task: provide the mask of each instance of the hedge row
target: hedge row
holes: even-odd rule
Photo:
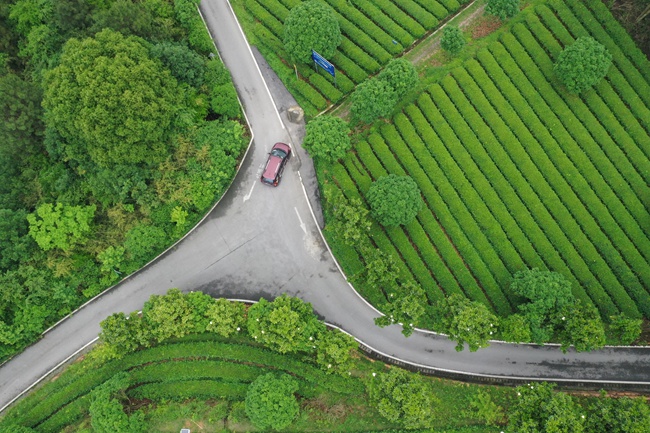
[[[129,373],[133,380],[133,384],[141,384],[153,382],[160,382],[196,379],[217,379],[225,381],[238,382],[251,382],[261,375],[270,372],[268,368],[223,361],[207,360],[193,359],[195,360],[174,360],[158,363],[148,363],[129,370]]]
[[[418,37],[422,35],[424,31],[419,24],[412,22],[416,27],[416,30],[410,29],[399,24],[394,21],[394,15],[388,16],[384,10],[380,9],[369,0],[356,0],[354,5],[379,27],[395,40],[399,42],[404,47],[409,47],[415,40],[418,27],[421,31]]]
[[[440,140],[416,105],[409,105],[404,112],[410,117],[396,116],[396,125],[404,141],[410,148],[415,158],[426,173],[431,183],[436,188],[430,188],[425,184],[421,185],[423,192],[445,231],[478,282],[499,313],[511,310],[507,302],[499,302],[499,296],[492,293],[501,293],[501,288],[490,271],[485,260],[495,260],[495,257],[487,257],[487,251],[481,251],[487,242],[487,240],[476,224],[471,215],[459,197],[455,188],[440,167],[454,162],[446,152],[438,151]],[[470,298],[477,300],[488,299],[475,292],[471,293],[477,284],[471,284],[467,286],[462,286]],[[438,146],[433,150],[434,144]]]
[[[221,382],[213,380],[197,380],[172,382],[150,383],[128,390],[127,395],[133,398],[148,399],[156,401],[167,400],[181,401],[192,398],[209,399],[242,400],[245,398],[248,384],[244,384],[227,382]]]
[[[456,9],[451,9],[449,10],[445,8],[442,3],[435,0],[414,0],[414,2],[437,18],[439,21],[442,20]]]
[[[338,51],[334,55],[332,60],[337,67],[345,72],[356,85],[365,80],[369,74],[373,74],[380,69],[379,63],[348,39],[344,37]],[[351,60],[353,57],[355,61]]]
[[[253,15],[259,23],[271,31],[271,32],[278,40],[283,41],[283,23],[274,16],[256,0],[245,0],[245,6]]]
[[[427,30],[432,29],[440,23],[438,19],[413,0],[373,0],[375,4],[384,10],[389,11],[390,15],[402,22],[404,27],[413,26],[413,24],[406,24],[410,21],[417,23],[421,29],[421,34],[413,34],[418,38],[424,36]],[[417,29],[417,27],[412,28]]]
[[[90,398],[90,394],[86,394],[61,408],[46,420],[38,426],[38,433],[58,433],[64,431],[65,428],[77,422],[87,415],[91,403]]]
[[[575,248],[586,261],[591,264],[591,268],[604,286],[610,289],[614,299],[624,311],[629,312],[632,308],[627,300],[627,296],[617,280],[613,276],[599,253],[595,250],[594,246],[584,234],[578,222],[584,223],[586,214],[584,207],[577,203],[572,206],[573,216],[565,206],[554,206],[555,202],[561,202],[561,198],[567,200],[571,198],[566,196],[568,190],[552,201],[548,201],[549,196],[542,192],[541,198],[546,200],[547,207],[565,233],[571,233],[575,239],[573,243]],[[524,71],[519,69],[518,63],[523,62],[524,58],[517,57],[516,62],[501,45],[495,46],[494,51],[502,63],[507,67],[503,68],[516,84],[518,89],[527,99],[529,104],[534,107],[542,103],[538,96],[540,91],[539,86],[543,83],[534,79],[535,87],[527,78]],[[538,109],[537,114],[547,120],[553,117],[552,112],[547,106]],[[507,44],[509,50],[515,50],[518,42],[514,39]],[[547,190],[555,197],[555,193],[552,188]],[[560,109],[556,105],[553,109]],[[530,74],[535,72],[525,71]],[[579,125],[579,121],[574,126]]]
[[[382,64],[387,63],[393,55],[396,55],[402,52],[404,48],[400,43],[393,43],[393,38],[354,7],[346,0],[325,0],[337,13],[341,30],[345,34],[346,34],[360,46],[365,49]]]

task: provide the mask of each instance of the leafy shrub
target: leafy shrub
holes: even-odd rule
[[[378,78],[385,81],[392,87],[396,94],[398,99],[404,96],[408,91],[413,89],[418,84],[418,75],[414,65],[409,61],[403,58],[391,60],[381,72],[379,73]]]
[[[390,174],[379,179],[372,184],[367,194],[367,199],[371,208],[371,214],[380,224],[390,227],[409,223],[417,214],[423,206],[423,201],[418,187],[414,180],[408,176],[398,176],[394,174]]]
[[[487,4],[485,8],[485,13],[495,16],[502,20],[515,16],[519,11],[520,4],[520,0],[488,0]]]
[[[336,116],[328,115],[322,115],[311,120],[306,126],[306,133],[303,143],[303,147],[315,158],[321,158],[327,161],[332,162],[337,160],[343,157],[351,147],[350,135],[350,130],[346,122],[342,119]]]
[[[245,406],[246,414],[256,427],[263,429],[270,428],[276,430],[282,429],[290,424],[297,417],[299,410],[299,406],[294,394],[298,389],[298,384],[292,377],[286,374],[278,375],[274,373],[268,373],[257,378],[249,387],[246,395]]]
[[[456,350],[461,352],[464,348],[464,344],[468,343],[469,349],[473,352],[489,345],[489,340],[495,337],[498,326],[498,318],[482,303],[470,300],[458,294],[453,294],[438,303],[436,307],[437,313],[437,320],[441,331],[449,335],[449,338],[457,342]]]
[[[334,12],[330,6],[319,0],[310,0],[292,8],[284,24],[284,35],[283,39],[285,48],[291,57],[296,61],[307,63],[311,62],[312,49],[326,58],[331,57],[342,40],[342,36],[338,21]]]
[[[385,81],[374,78],[366,81],[358,85],[351,97],[352,103],[350,110],[354,121],[359,121],[369,123],[380,117],[386,117],[391,113],[397,101],[397,94],[390,84]]]
[[[458,54],[466,44],[464,36],[462,32],[458,26],[447,25],[444,29],[440,42],[441,47],[452,55]]]
[[[595,85],[605,76],[612,62],[612,56],[604,46],[594,39],[590,37],[580,37],[571,45],[562,52],[554,66],[554,71],[558,77],[570,92],[575,93],[580,93]]]

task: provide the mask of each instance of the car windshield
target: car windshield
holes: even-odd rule
[[[283,158],[286,156],[286,152],[282,151],[284,150],[278,149],[276,148],[271,151],[271,155],[281,157],[279,158]]]

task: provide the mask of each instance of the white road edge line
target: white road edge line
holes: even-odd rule
[[[301,218],[296,206],[294,209],[298,218],[300,222],[300,226],[304,233],[307,234],[307,229],[305,224]]]
[[[251,196],[254,188],[257,183],[257,181],[254,181],[252,186],[248,194],[245,195],[243,199],[243,202],[245,202],[250,199]]]
[[[95,337],[95,338],[69,356],[47,372],[19,394],[10,401],[4,406],[0,408],[0,412],[4,411],[8,407],[21,397],[28,392],[54,371],[60,367],[78,354],[89,346],[95,343],[100,337]]]

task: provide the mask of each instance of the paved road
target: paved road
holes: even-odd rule
[[[99,332],[99,322],[112,313],[139,310],[151,294],[164,294],[169,288],[178,287],[185,291],[200,290],[215,296],[254,300],[264,297],[269,299],[284,293],[310,301],[319,316],[350,333],[377,352],[417,365],[448,371],[457,371],[479,375],[531,379],[628,382],[642,382],[650,386],[650,350],[643,348],[612,348],[590,353],[561,353],[557,348],[495,343],[477,353],[457,352],[446,338],[422,332],[405,339],[397,326],[380,329],[372,323],[378,314],[350,288],[327,251],[304,195],[303,184],[307,186],[308,195],[313,196],[315,183],[313,167],[298,143],[304,131],[301,126],[282,121],[292,100],[266,66],[262,68],[281,113],[277,113],[273,99],[226,0],[202,0],[201,10],[224,61],[230,69],[255,137],[254,142],[232,186],[220,203],[192,233],[156,261],[89,304],[45,334],[41,340],[0,368],[0,409],[4,407],[45,374],[93,341]],[[265,187],[257,179],[269,148],[277,141],[291,142],[295,153],[278,188]]]

